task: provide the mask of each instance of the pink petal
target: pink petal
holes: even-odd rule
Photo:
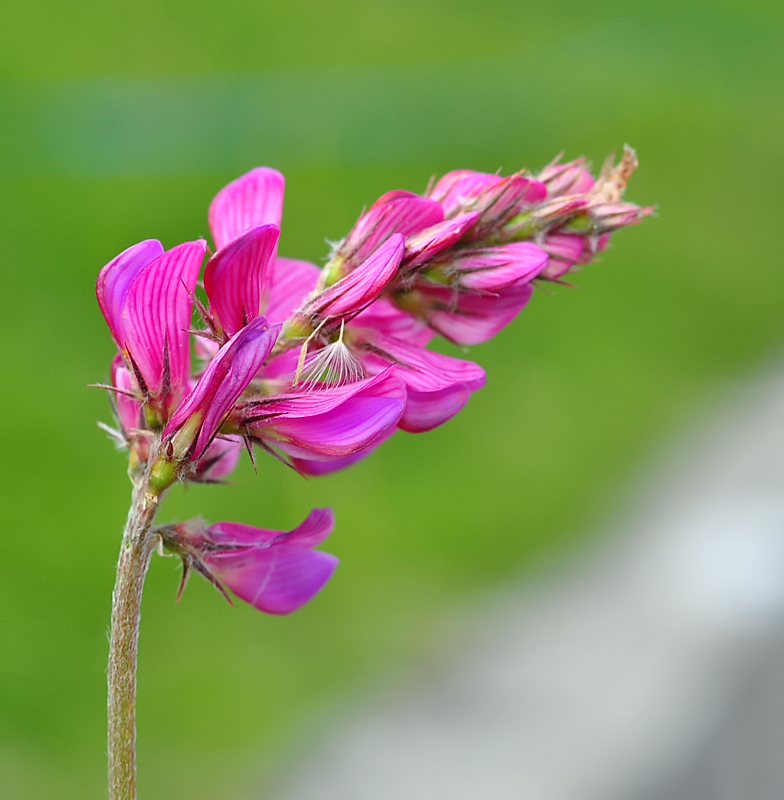
[[[471,228],[468,237],[473,240],[478,240],[492,233],[493,229],[533,204],[546,198],[546,187],[540,181],[518,174],[506,177],[464,170],[449,173],[439,180],[430,193],[430,197],[441,202],[446,217],[451,217],[465,210],[478,210],[481,214],[481,220]]]
[[[586,194],[593,188],[594,180],[587,168],[585,158],[581,158],[565,163],[559,163],[560,157],[543,169],[537,178],[546,185],[549,198],[563,195]]]
[[[394,374],[394,368],[389,368],[375,377],[331,389],[271,398],[263,402],[254,403],[243,412],[254,435],[271,440],[285,452],[293,457],[317,460],[348,456],[371,445],[388,429],[397,423],[404,409],[405,386]]]
[[[316,416],[330,412],[358,394],[366,394],[374,396],[384,396],[390,393],[395,397],[400,383],[394,373],[395,369],[391,367],[372,377],[328,389],[321,389],[306,391],[297,391],[253,399],[244,404],[241,410],[241,420],[244,424],[273,422],[282,419],[299,419]]]
[[[370,365],[374,372],[380,369],[388,369],[390,363],[398,365],[395,375],[409,388],[421,392],[435,392],[456,385],[464,385],[472,391],[479,389],[485,384],[486,376],[485,371],[475,363],[425,349],[407,342],[380,334],[374,334],[370,343],[373,349],[362,353],[362,360]]]
[[[124,340],[121,347],[128,351],[141,372],[149,390],[156,394],[162,390],[165,357],[168,357],[171,391],[175,397],[184,386],[189,372],[190,359],[188,330],[191,324],[192,294],[195,287],[206,246],[204,239],[182,244],[160,255],[144,267],[128,289],[124,312]]]
[[[543,241],[540,246],[548,255],[570,261],[576,262],[582,255],[584,243],[582,236],[576,235],[553,234],[547,236]]]
[[[398,425],[403,430],[413,433],[427,432],[445,423],[459,412],[466,404],[470,397],[471,391],[463,385],[454,385],[437,392],[430,392],[426,393],[408,390],[405,412]]]
[[[205,557],[204,562],[211,570],[217,579],[226,585],[233,593],[259,610],[273,614],[285,614],[293,612],[313,598],[323,587],[332,575],[338,564],[338,558],[329,554],[284,544],[263,549],[250,548],[239,551],[216,552]]]
[[[481,213],[480,219],[471,229],[467,235],[467,239],[477,241],[491,235],[502,225],[528,208],[534,203],[541,201],[547,196],[544,184],[519,174],[515,174],[498,180],[477,198],[474,205]]]
[[[322,460],[314,460],[303,458],[292,458],[292,462],[297,471],[302,474],[317,477],[333,473],[349,467],[366,458],[387,440],[397,432],[397,427],[391,426],[366,447],[348,456],[327,458],[322,456]]]
[[[345,457],[319,461],[299,458],[293,458],[292,462],[296,470],[301,474],[315,477],[319,477],[339,471],[353,465],[368,456],[378,445],[377,441],[372,446]],[[394,428],[389,429],[394,433]]]
[[[266,316],[270,322],[281,323],[287,320],[315,288],[321,271],[317,266],[309,262],[279,257],[275,260],[272,275],[272,290]]]
[[[334,514],[330,508],[313,509],[308,516],[301,524],[291,531],[284,531],[260,528],[236,522],[222,522],[211,525],[207,533],[209,538],[221,546],[252,546],[265,547],[276,542],[308,549],[317,546],[333,532],[335,523]]]
[[[326,539],[334,530],[335,522],[334,514],[331,508],[313,509],[308,516],[298,527],[287,533],[282,535],[279,540],[285,542],[286,545],[311,548],[316,546]]]
[[[316,459],[348,456],[371,445],[387,430],[398,422],[404,409],[404,398],[385,398],[358,396],[347,401],[336,410],[317,417],[280,421],[271,426],[271,436],[282,451],[294,457]]]
[[[540,277],[550,280],[556,280],[569,271],[583,256],[584,242],[584,237],[576,235],[553,234],[546,237],[540,246],[548,254],[549,258],[546,268],[540,273]]]
[[[209,224],[216,247],[220,249],[239,236],[254,227],[271,224],[280,227],[285,186],[285,179],[281,173],[268,167],[258,167],[225,186],[215,197],[210,206],[208,216]]]
[[[267,304],[271,282],[270,265],[277,246],[279,231],[275,225],[264,225],[249,230],[233,240],[209,259],[205,268],[204,285],[210,302],[210,306],[224,330],[231,336],[249,321],[259,315]]]
[[[299,349],[290,349],[270,359],[262,368],[259,373],[258,377],[269,380],[280,380],[284,379],[286,383],[290,384],[293,380],[296,373],[299,361]]]
[[[164,430],[164,437],[171,436],[194,415],[202,415],[202,421],[189,458],[194,461],[200,458],[210,443],[234,404],[258,371],[273,347],[280,329],[279,325],[269,326],[264,317],[256,317],[221,348],[193,389],[180,406]]]
[[[144,267],[164,252],[163,246],[156,240],[146,240],[127,249],[101,269],[96,284],[96,292],[99,305],[117,345],[122,349],[126,340],[123,316],[123,310],[130,286]]]

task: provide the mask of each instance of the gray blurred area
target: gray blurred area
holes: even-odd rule
[[[675,453],[666,458],[598,547],[486,603],[445,640],[450,642],[380,699],[324,727],[310,752],[288,767],[270,796],[278,800],[642,800],[781,800],[784,792],[784,364],[773,375],[734,395],[725,408]]]

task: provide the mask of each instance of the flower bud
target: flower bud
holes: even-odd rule
[[[460,290],[480,293],[495,292],[519,282],[526,282],[537,276],[547,263],[547,254],[537,246],[529,242],[520,242],[492,247],[460,250],[453,256],[446,256],[436,261],[420,274],[420,280],[438,284],[447,285]]]
[[[402,234],[393,234],[363,263],[336,283],[322,290],[306,301],[285,324],[282,337],[291,340],[304,339],[319,329],[326,328],[325,333],[340,328],[341,324],[351,319],[375,301],[397,273],[404,253],[404,240]]]
[[[566,163],[560,163],[560,155],[544,168],[537,177],[547,188],[547,198],[552,198],[567,195],[585,194],[593,188],[595,182],[588,169],[586,159],[582,157]]]
[[[396,190],[381,196],[359,219],[347,236],[337,246],[323,272],[321,287],[328,288],[357,268],[395,233],[407,238],[443,221],[443,211],[438,203],[408,191]]]
[[[508,220],[520,214],[530,206],[544,199],[546,195],[546,187],[537,180],[518,174],[503,178],[499,176],[465,170],[450,172],[440,179],[429,193],[430,198],[440,201],[444,209],[444,215],[449,218],[463,212],[477,212],[479,216],[466,237],[474,242],[490,236]]]

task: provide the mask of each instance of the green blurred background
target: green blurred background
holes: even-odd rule
[[[579,545],[575,531],[597,529],[623,495],[634,468],[704,413],[728,385],[778,353],[784,332],[781,209],[784,52],[781,5],[774,2],[669,0],[657,3],[394,0],[360,3],[144,0],[128,3],[36,0],[0,8],[0,228],[3,240],[0,457],[3,558],[0,562],[0,796],[14,800],[103,796],[106,633],[114,564],[129,494],[123,459],[94,424],[110,418],[106,397],[84,385],[106,377],[113,348],[93,296],[95,274],[115,253],[142,238],[158,237],[168,246],[207,233],[206,208],[221,185],[256,164],[274,165],[288,176],[281,253],[319,261],[366,205],[389,188],[424,189],[430,175],[458,167],[537,170],[560,150],[600,161],[627,141],[638,149],[642,166],[627,195],[639,204],[659,203],[661,215],[616,236],[612,250],[576,279],[578,290],[540,291],[515,324],[470,355],[489,372],[489,382],[456,420],[426,436],[398,435],[366,462],[343,474],[310,482],[266,460],[255,477],[245,463],[232,486],[177,489],[165,506],[164,519],[195,515],[291,528],[315,505],[333,504],[339,525],[328,546],[343,562],[332,583],[311,605],[289,618],[269,618],[243,606],[232,610],[209,586],[194,580],[178,608],[173,603],[179,571],[173,560],[154,559],[145,598],[140,671],[140,796],[147,800],[258,797],[273,766],[285,762],[347,707],[425,651],[444,620],[502,582],[523,577],[538,561]]]

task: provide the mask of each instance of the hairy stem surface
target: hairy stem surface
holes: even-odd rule
[[[135,483],[131,504],[122,540],[113,595],[108,672],[108,744],[109,800],[136,800],[136,729],[135,716],[138,644],[141,602],[145,577],[156,540],[151,528],[158,505],[159,496],[150,490],[148,470]]]

